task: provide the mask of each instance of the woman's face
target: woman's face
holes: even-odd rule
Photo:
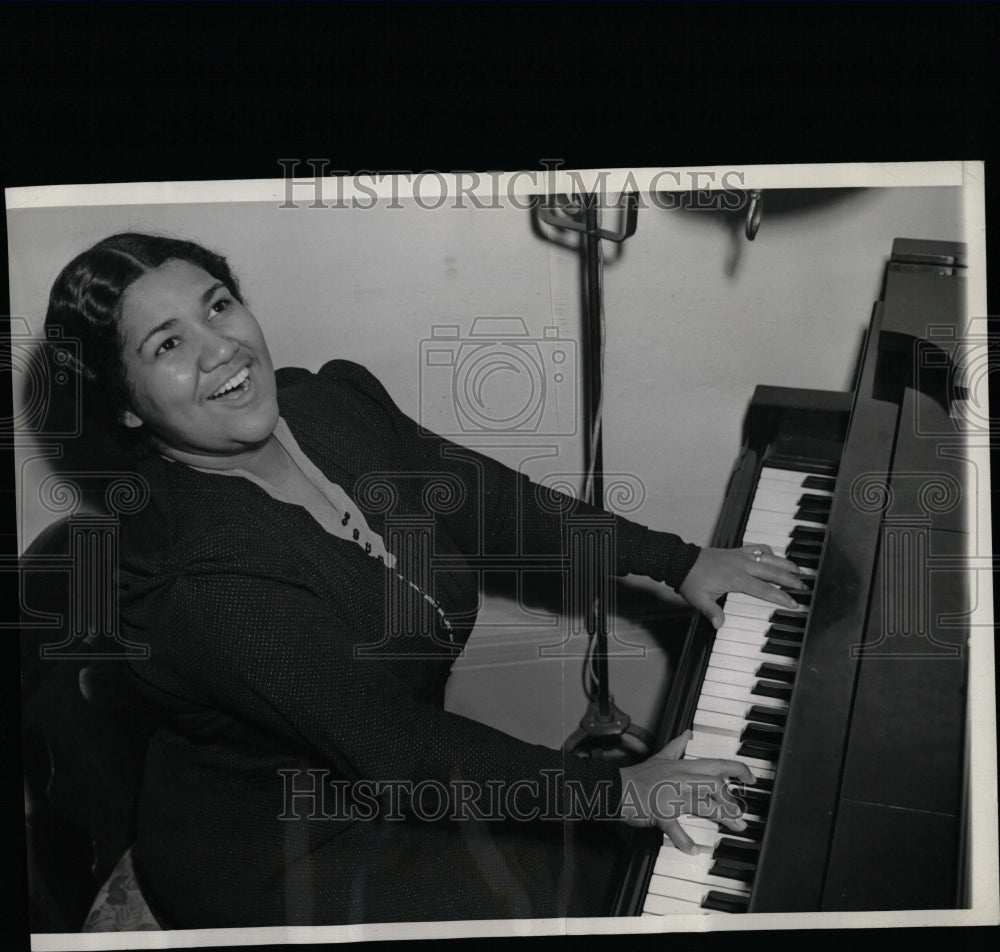
[[[220,282],[197,266],[183,260],[170,260],[132,282],[123,296],[121,316],[126,374],[134,395],[134,407],[123,416],[127,426],[149,426],[165,456],[208,467],[236,466],[262,448],[272,434],[278,418],[274,372],[266,342],[253,314]]]

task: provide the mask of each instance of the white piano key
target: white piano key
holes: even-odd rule
[[[748,644],[738,641],[729,639],[728,632],[723,634],[721,628],[715,643],[713,654],[714,658],[716,651],[722,654],[733,655],[760,660],[764,658],[759,645]],[[767,658],[774,658],[775,656],[768,655]]]
[[[826,534],[827,526],[822,520],[810,517],[806,513],[796,516],[789,514],[762,509],[751,512],[748,516],[744,536],[749,531],[761,531],[790,539],[795,528],[799,527]]]
[[[774,707],[787,706],[788,703],[777,698],[754,694],[753,690],[759,681],[768,679],[754,675],[748,676],[741,672],[728,672],[724,669],[718,669],[711,666],[712,670],[706,674],[699,697],[704,698],[711,697],[743,702],[748,704],[767,703]],[[737,681],[715,676],[728,673],[735,674],[742,680]]]
[[[707,886],[694,882],[655,874],[650,878],[649,889],[649,894],[674,899],[679,899],[691,903],[701,903],[708,890]]]
[[[778,512],[786,512],[792,515],[800,509],[799,502],[806,491],[800,488],[791,485],[778,487],[765,485],[758,488],[754,496],[753,509],[758,510],[765,509]]]
[[[833,498],[834,493],[829,490],[818,488],[808,488],[803,485],[804,481],[799,482],[776,479],[771,476],[761,476],[758,481],[755,499],[761,490],[771,490],[781,492],[796,493],[800,495],[808,494],[819,497]]]
[[[659,916],[692,914],[706,915],[712,911],[701,908],[700,902],[685,901],[671,897],[666,897],[653,893],[648,893],[643,908],[643,915],[654,915]]]
[[[726,612],[726,621],[724,627],[735,627],[748,632],[758,632],[763,633],[771,626],[770,618],[751,618],[738,614],[734,611]]]
[[[775,764],[742,756],[738,756],[734,754],[722,757],[717,755],[691,757],[690,760],[707,759],[725,759],[740,762],[749,768],[756,780],[773,780],[775,773]],[[724,740],[737,740],[726,735],[712,735],[701,732],[703,737],[713,737]]]
[[[756,661],[738,656],[727,656],[719,654],[717,658],[713,655],[711,666],[716,670],[728,670],[722,667],[716,668],[716,662],[726,662],[730,661],[749,662],[752,666],[751,671],[754,676],[754,683],[761,680],[774,682],[790,689],[793,687],[793,682],[787,680],[788,675],[794,678],[797,670],[797,660],[784,666],[783,662],[791,660],[777,656],[768,656],[768,663],[781,665],[787,669],[786,678],[776,677],[766,672],[761,674],[761,663]],[[746,674],[740,670],[739,674]]]
[[[723,669],[729,669],[744,673],[755,674],[760,662],[753,658],[747,658],[736,655],[728,654],[716,648],[712,652],[709,660],[710,666]]]
[[[736,752],[739,746],[738,740],[717,735],[707,735],[697,731],[693,731],[692,736],[687,745],[685,756],[699,758],[720,758],[733,760],[737,759]]]
[[[693,822],[697,817],[686,816],[678,821],[683,830],[702,851],[707,850],[711,852],[724,834],[720,830],[717,825],[713,824],[700,825]],[[667,851],[681,852],[665,834],[663,843],[660,849],[661,853]]]
[[[748,690],[761,679],[752,671],[734,670],[715,666],[711,660],[705,674],[705,682],[746,688]]]
[[[714,862],[711,856],[704,855],[692,856],[677,851],[659,856],[654,866],[653,875],[693,882],[707,887],[720,889],[740,895],[748,896],[750,892],[749,886],[742,881],[711,874],[710,870]]]
[[[764,626],[756,630],[747,629],[726,624],[716,632],[716,640],[731,641],[755,645],[759,648],[766,642],[766,632],[771,625]]]
[[[762,602],[762,605],[752,605],[745,602],[736,601],[731,603],[727,601],[724,607],[726,625],[730,623],[745,630],[750,630],[754,627],[758,626],[765,629],[770,625],[772,616],[776,611],[791,612],[805,620],[808,615],[808,607],[796,604],[795,607]],[[738,619],[745,619],[756,623],[753,627]]]
[[[796,563],[797,574],[815,574],[815,569],[799,564],[803,559],[802,553],[789,555],[791,548],[791,543],[787,544],[776,543],[773,538],[761,537],[749,534],[744,540],[744,545],[756,545],[765,544],[769,546],[776,557],[785,558]],[[820,554],[819,550],[815,550],[814,557],[818,558]],[[781,586],[774,586],[780,589]]]
[[[762,600],[757,600],[760,604],[755,604],[732,597],[742,593],[731,593],[726,600],[723,610],[727,618],[731,614],[746,618],[769,619],[772,613],[782,607]]]
[[[743,644],[736,642],[716,642],[716,649],[719,654],[714,651],[712,655],[713,663],[717,663],[728,657],[741,657],[754,663],[758,666],[765,663],[776,663],[784,665],[794,670],[797,669],[799,658],[783,654],[776,654],[765,650],[755,651],[753,646]]]
[[[735,898],[748,898],[750,894],[747,884],[737,880],[710,874],[707,869],[699,878],[700,866],[696,864],[689,868],[685,865],[679,865],[677,876],[665,870],[653,872],[650,883],[650,892],[670,898],[682,899],[689,902],[700,893],[701,902],[709,890],[720,890],[730,894]]]
[[[774,775],[774,763],[767,761],[737,755],[737,750],[741,745],[739,739],[727,735],[706,733],[695,729],[686,749],[686,757],[720,759],[734,760],[745,764],[754,775],[771,779]]]
[[[699,707],[694,714],[693,727],[697,730],[730,735],[738,738],[747,724],[742,718],[724,714]]]
[[[750,894],[749,885],[743,881],[712,874],[708,871],[712,865],[711,857],[695,857],[709,861],[703,874],[699,876],[700,866],[680,865],[677,874],[666,870],[662,872],[655,872],[654,875],[661,875],[667,878],[687,881],[699,884],[709,890],[721,890],[739,897],[748,898]]]
[[[751,510],[748,515],[745,532],[751,529],[757,529],[761,531],[770,532],[776,535],[781,535],[792,530],[797,523],[793,517],[783,513],[778,513],[762,509],[760,510]]]
[[[769,613],[783,607],[762,597],[742,592],[737,591],[730,593],[727,597],[726,604],[766,608]],[[776,593],[780,590],[778,586],[773,586]]]
[[[755,502],[747,512],[747,526],[754,520],[775,525],[794,526],[807,513],[799,513],[797,508],[791,511],[784,509],[772,509],[767,506],[758,506]],[[806,518],[814,518],[810,512]],[[796,494],[801,497],[803,493]],[[779,493],[775,495],[783,495]]]
[[[737,625],[731,625],[727,623],[716,632],[716,639],[713,645],[713,652],[717,650],[724,653],[737,653],[730,650],[730,644],[735,643],[754,646],[760,649],[764,647],[769,637],[768,633],[773,626],[769,622],[765,628],[757,630],[748,629]]]
[[[752,723],[759,724],[764,722],[751,718],[746,710],[739,714],[730,714],[713,710],[705,706],[702,698],[695,713],[693,723],[694,729],[700,729],[710,731],[714,733],[727,733],[737,737]],[[780,742],[780,736],[775,740]]]
[[[735,699],[715,696],[704,688],[708,685],[704,685],[699,699],[697,708],[734,717],[746,718],[750,706],[743,698]]]
[[[752,821],[756,823],[761,823],[765,822],[764,817],[749,811],[746,812],[741,814],[741,818],[747,821]],[[727,833],[724,835],[728,835],[728,827],[726,827]]]
[[[805,492],[832,495],[832,491],[824,488],[814,488],[806,487],[805,483],[815,474],[804,474],[794,473],[786,476],[786,472],[775,468],[765,468],[760,471],[757,485],[776,485],[790,487],[796,487]]]
[[[772,479],[765,477],[758,481],[754,494],[754,507],[763,493],[769,493],[782,494],[798,498],[807,493],[811,494],[812,490],[807,490],[799,483]]]
[[[766,488],[756,494],[754,501],[754,509],[787,514],[792,518],[802,509],[800,502],[803,496],[808,494],[812,495],[811,491],[802,491],[784,492]],[[806,510],[814,521],[823,521],[825,514],[821,511]]]
[[[742,541],[743,546],[756,545],[768,546],[774,555],[784,557],[790,542],[790,533],[784,535],[759,529],[753,529],[747,528]]]
[[[800,492],[804,491],[804,479],[789,479],[779,478],[773,473],[766,473],[762,472],[758,479],[755,491],[755,495],[763,488],[770,488],[774,487],[784,489],[788,491],[794,490]]]
[[[737,761],[744,764],[750,769],[756,780],[773,780],[775,775],[774,764],[763,761],[759,761],[753,758],[739,756],[733,755],[722,759]],[[706,734],[702,736],[714,736],[724,739],[734,739],[723,735],[710,735]],[[711,758],[693,757],[692,760],[705,759],[720,759],[714,756]],[[748,816],[747,819],[752,818]]]
[[[703,684],[699,701],[699,705],[704,706],[708,709],[717,709],[709,705],[723,702],[728,704],[741,705],[748,711],[750,707],[756,705],[779,711],[786,711],[789,707],[788,702],[781,699],[752,693],[752,688],[705,680]]]
[[[778,479],[797,480],[802,483],[808,478],[815,474],[804,471],[796,471],[773,466],[764,465],[762,466],[760,475]]]
[[[717,835],[717,840],[721,840],[723,837],[730,838],[736,838],[751,843],[755,842],[752,838],[745,836],[745,831],[735,831],[731,830],[727,827],[720,826],[716,821],[700,817],[686,817],[683,822],[685,829],[699,827],[707,833],[714,831]]]

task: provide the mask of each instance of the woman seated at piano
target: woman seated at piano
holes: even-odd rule
[[[52,288],[45,326],[78,343],[88,446],[105,445],[149,484],[149,503],[121,521],[120,608],[123,635],[150,646],[149,659],[131,661],[130,677],[163,716],[147,754],[132,860],[149,906],[166,928],[573,916],[606,909],[621,825],[658,826],[681,850],[696,850],[676,818],[693,813],[741,830],[740,805],[727,784],[753,780],[746,766],[733,760],[683,759],[684,736],[639,765],[621,767],[533,745],[443,709],[445,679],[475,623],[479,592],[463,556],[508,552],[559,553],[566,513],[587,511],[584,504],[545,490],[492,460],[428,434],[400,411],[376,378],[359,364],[333,358],[318,371],[274,371],[265,338],[224,258],[194,243],[133,233],[108,237],[67,264]],[[766,549],[704,549],[618,518],[616,574],[640,573],[668,584],[719,627],[721,594],[739,590],[793,608],[788,590],[801,588],[796,566]],[[433,509],[433,547],[414,554],[391,533],[393,514],[423,514]],[[420,617],[418,635],[391,637],[393,605]],[[433,573],[420,561],[431,554],[442,563]]]

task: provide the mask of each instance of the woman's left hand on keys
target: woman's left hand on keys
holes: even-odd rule
[[[720,628],[726,619],[716,600],[730,592],[740,592],[757,597],[784,608],[795,609],[801,607],[784,589],[799,592],[807,590],[795,563],[774,554],[768,545],[749,545],[733,549],[703,548],[678,591],[689,604],[708,618],[716,629]]]

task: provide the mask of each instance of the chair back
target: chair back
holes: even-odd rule
[[[27,549],[21,570],[22,605],[32,616],[22,618],[22,729],[28,845],[30,914],[32,932],[78,931],[97,892],[135,838],[135,814],[146,751],[156,725],[155,713],[130,685],[125,661],[88,658],[83,640],[72,645],[74,657],[44,655],[42,648],[66,642],[73,587],[72,573],[53,572],[51,560],[37,560],[32,556],[69,556],[69,518],[51,524]],[[59,619],[60,623],[31,627],[41,612]]]

